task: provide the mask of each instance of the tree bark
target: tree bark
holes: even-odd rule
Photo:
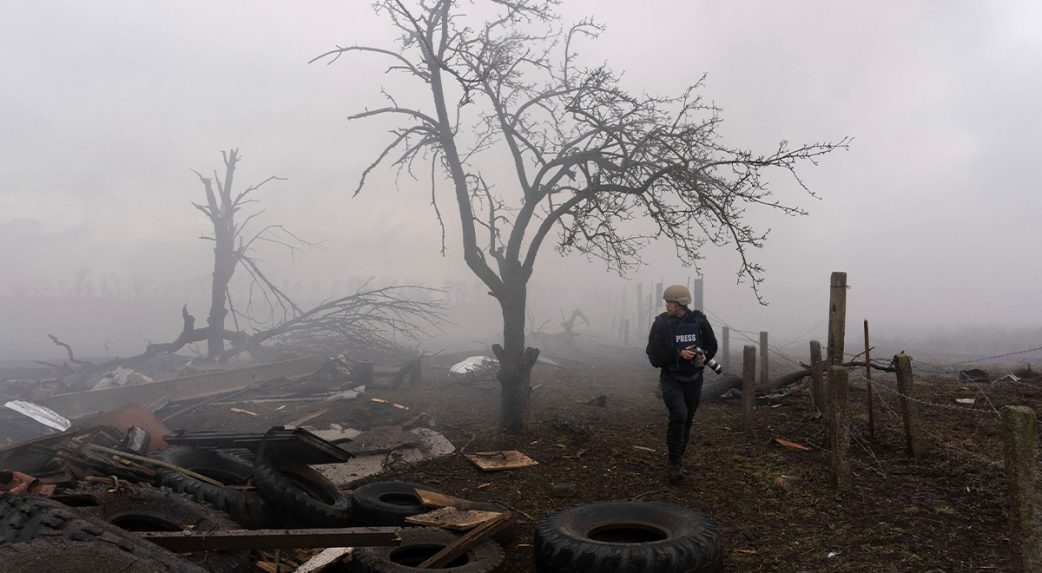
[[[525,347],[525,319],[526,289],[524,285],[510,285],[514,287],[505,286],[503,290],[510,290],[509,294],[501,294],[499,298],[502,310],[504,328],[503,345],[494,344],[492,348],[500,364],[497,378],[501,385],[501,428],[508,433],[521,433],[525,429],[530,409],[531,371],[539,356],[539,349]]]

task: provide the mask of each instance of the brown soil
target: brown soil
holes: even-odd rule
[[[391,391],[373,388],[368,396],[385,398],[411,407],[407,412],[361,400],[340,403],[307,423],[321,428],[333,422],[358,427],[365,423],[407,420],[422,412],[429,412],[435,427],[466,452],[517,448],[540,463],[533,467],[485,474],[458,454],[415,465],[402,465],[367,481],[406,480],[432,484],[460,497],[503,503],[520,514],[520,535],[507,549],[506,571],[533,572],[532,533],[537,520],[559,509],[604,500],[662,500],[704,511],[721,525],[726,571],[1011,571],[997,407],[1013,403],[1040,406],[1042,391],[1028,385],[987,387],[988,401],[976,387],[941,378],[917,378],[921,398],[937,406],[922,405],[927,452],[916,462],[906,458],[896,396],[881,390],[876,397],[876,442],[869,441],[864,391],[851,389],[853,492],[837,496],[832,486],[824,425],[805,390],[757,403],[754,433],[741,433],[738,401],[704,403],[696,418],[695,434],[685,462],[692,475],[680,487],[667,481],[664,451],[666,411],[656,394],[658,373],[630,351],[624,358],[586,355],[559,368],[538,365],[535,375],[530,430],[522,436],[503,436],[497,430],[499,395],[492,383],[457,384],[442,368],[428,368],[423,385]],[[241,406],[261,415],[227,414],[227,406],[206,408],[173,424],[196,429],[241,429],[263,429],[274,423],[285,423],[326,406],[299,404]],[[576,483],[578,494],[571,498],[553,497],[551,488],[558,483]],[[807,451],[781,446],[773,440],[781,438],[808,446]],[[584,403],[599,394],[608,395],[605,408]],[[973,406],[957,405],[953,398],[980,398]],[[877,383],[893,389],[893,379],[877,375]],[[774,482],[785,475],[788,489]]]

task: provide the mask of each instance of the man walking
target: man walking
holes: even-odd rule
[[[717,349],[717,342],[709,321],[701,311],[688,308],[691,301],[690,291],[684,285],[672,285],[665,289],[663,296],[667,310],[655,318],[650,332],[646,353],[652,365],[661,369],[660,378],[661,394],[669,413],[666,441],[668,453],[670,478],[675,481],[682,480],[686,473],[683,467],[683,455],[689,442],[693,418],[700,402],[703,380],[703,369],[705,362],[715,356]]]

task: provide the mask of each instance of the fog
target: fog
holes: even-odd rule
[[[331,66],[307,61],[340,43],[392,46],[397,34],[363,2],[138,2],[8,2],[0,39],[4,86],[0,98],[0,359],[55,358],[64,354],[45,337],[56,333],[84,355],[127,354],[178,334],[183,303],[203,322],[212,256],[207,220],[190,205],[204,196],[194,170],[207,173],[221,166],[220,150],[238,147],[244,158],[236,178],[242,185],[280,175],[256,194],[264,223],[283,224],[317,247],[292,255],[270,244],[257,251],[270,275],[301,299],[315,301],[366,280],[446,286],[470,294],[454,298],[455,325],[423,348],[494,343],[502,319],[463,262],[454,213],[447,213],[446,256],[426,184],[381,168],[358,197],[351,196],[360,174],[387,142],[390,122],[345,120],[349,114],[384,103],[380,90],[415,96],[416,85],[384,72],[387,62],[371,56],[345,57]],[[713,323],[751,332],[767,330],[779,344],[825,338],[830,272],[848,272],[848,348],[861,344],[862,320],[868,319],[884,350],[970,358],[1042,346],[1042,305],[1039,301],[1042,202],[1032,156],[1042,124],[1042,6],[1032,2],[829,3],[587,0],[564,3],[565,21],[592,15],[608,28],[600,39],[580,45],[584,60],[626,71],[622,83],[634,91],[673,96],[706,73],[703,96],[724,108],[722,134],[727,144],[768,152],[782,139],[797,143],[855,138],[851,146],[799,171],[815,198],[782,173],[770,179],[775,194],[810,211],[804,218],[750,210],[749,221],[770,232],[766,247],[753,255],[767,270],[760,305],[748,284],[736,284],[739,259],[728,247],[704,252],[705,304]],[[558,257],[549,244],[540,255],[529,291],[533,325],[556,331],[562,313],[578,308],[591,318],[590,333],[609,340],[609,324],[625,310],[636,324],[636,284],[687,282],[699,273],[676,262],[673,246],[664,241],[643,250],[644,267],[623,278],[580,256]],[[633,324],[633,345],[648,326]]]

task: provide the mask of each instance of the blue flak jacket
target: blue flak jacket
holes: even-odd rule
[[[708,358],[713,358],[717,350],[717,342],[711,326],[703,313],[696,310],[689,310],[682,318],[669,317],[665,312],[656,317],[650,333],[646,353],[652,365],[661,369],[677,380],[693,380],[700,374],[704,367],[700,364],[696,366],[693,362],[679,358],[680,351],[689,347],[701,348]]]

